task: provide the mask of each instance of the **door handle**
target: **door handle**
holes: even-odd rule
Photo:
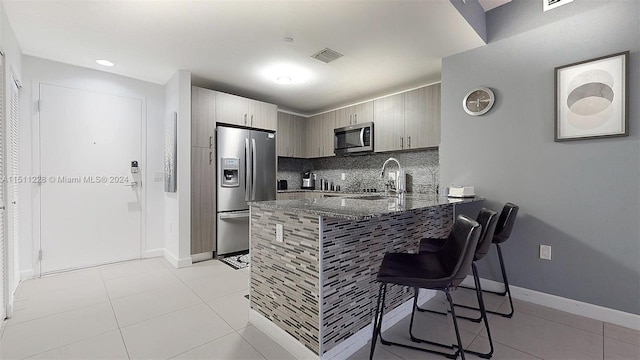
[[[401,149],[404,148],[403,141],[403,137],[401,137]]]
[[[209,154],[209,164],[212,164],[212,151],[210,151]]]
[[[134,182],[129,183],[131,184],[126,184],[123,186],[130,187],[134,187],[138,185],[138,183],[134,181]]]
[[[225,219],[244,218],[249,217],[249,211],[245,211],[241,212],[238,212],[225,214],[221,214],[219,215],[220,219]]]
[[[251,168],[249,164],[250,163],[249,159],[250,155],[249,150],[249,139],[245,137],[245,201],[249,201],[249,186],[251,175]]]
[[[209,136],[209,147],[211,150],[213,143],[213,136]]]
[[[252,193],[251,200],[255,200],[256,188],[255,179],[255,175],[257,172],[256,150],[256,142],[255,138],[253,139],[252,140],[252,146],[251,150],[252,154],[252,168],[251,185]]]

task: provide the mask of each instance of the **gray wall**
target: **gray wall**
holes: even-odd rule
[[[490,43],[486,46],[443,59],[442,86],[442,143],[440,149],[441,180],[444,185],[452,183],[476,185],[476,193],[487,198],[485,205],[498,210],[509,200],[522,207],[512,236],[503,246],[510,282],[514,285],[640,315],[640,161],[639,122],[640,44],[639,1],[577,1],[544,14],[538,1],[515,0],[486,14]],[[630,137],[554,143],[554,67],[626,50],[631,50],[629,111]],[[481,85],[493,88],[497,98],[495,108],[483,117],[472,117],[464,114],[460,102],[469,89]],[[480,265],[481,277],[500,280],[496,257],[494,251]],[[552,245],[552,261],[538,259],[539,244]]]

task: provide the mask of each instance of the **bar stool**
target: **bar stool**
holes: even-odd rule
[[[484,325],[487,332],[490,348],[489,353],[484,353],[468,350],[467,352],[477,355],[483,358],[489,358],[493,355],[494,348],[483,298],[479,275],[475,262],[485,257],[493,240],[498,218],[498,213],[486,208],[482,208],[477,217],[476,221],[481,225],[482,229],[471,266],[474,278],[475,290],[479,308],[472,308],[480,311],[480,317],[476,318],[458,315],[458,317],[476,322],[484,321]],[[429,253],[438,254],[445,246],[436,247],[442,242],[442,239],[436,239],[426,238],[421,240],[419,253]],[[447,315],[447,313],[424,309],[416,306],[419,311],[427,311],[443,315]],[[455,303],[452,305],[468,308],[468,306],[460,305]]]
[[[505,267],[502,253],[500,245],[506,241],[510,237],[516,218],[519,208],[519,206],[509,202],[504,205],[498,220],[495,233],[493,237],[493,242],[496,246],[505,290],[501,292],[491,291],[486,290],[484,291],[502,296],[508,295],[510,307],[510,312],[504,313],[493,311],[487,311],[487,312],[509,318],[513,317],[514,311],[513,304],[508,281]]]
[[[481,291],[503,296],[508,295],[510,307],[510,312],[506,313],[497,312],[497,311],[486,310],[487,313],[499,315],[508,318],[512,318],[514,311],[513,304],[508,282],[507,276],[500,244],[503,243],[510,237],[519,208],[517,205],[508,202],[504,206],[497,221],[496,228],[491,242],[496,245],[505,290],[500,292],[498,291],[483,290]],[[441,248],[446,239],[429,239],[421,239],[420,251],[434,252]],[[456,306],[476,310],[480,310],[479,308],[458,304],[453,304]],[[428,311],[426,310],[418,307],[418,311]],[[474,321],[479,322],[481,318],[475,318]],[[465,288],[472,289],[471,287],[461,286]]]
[[[374,320],[371,344],[370,359],[373,358],[378,335],[383,345],[394,345],[416,350],[424,351],[441,355],[454,359],[460,354],[463,360],[465,357],[450,291],[455,289],[465,278],[470,268],[481,231],[481,226],[476,221],[460,214],[456,219],[448,238],[442,249],[438,254],[432,253],[415,254],[403,253],[387,253],[384,257],[377,276],[377,280],[380,284]],[[387,284],[392,284],[413,287],[415,293],[413,303],[414,311],[417,305],[418,292],[420,288],[439,290],[444,292],[449,303],[455,330],[457,343],[457,350],[452,353],[388,341],[382,337],[381,330],[383,319]],[[451,349],[455,346],[420,339],[416,339],[412,336],[413,341],[422,342]],[[411,312],[410,330],[413,325],[415,311]]]

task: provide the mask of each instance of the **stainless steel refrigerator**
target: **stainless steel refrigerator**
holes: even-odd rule
[[[249,209],[247,202],[253,201],[276,200],[276,138],[273,132],[218,126],[216,131],[217,143],[217,233],[217,254],[220,255],[249,250]]]

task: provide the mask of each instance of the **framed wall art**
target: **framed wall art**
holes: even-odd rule
[[[628,73],[629,51],[627,51],[562,66],[555,68],[555,101],[556,105],[555,124],[555,142],[563,141],[621,136],[628,136]]]

